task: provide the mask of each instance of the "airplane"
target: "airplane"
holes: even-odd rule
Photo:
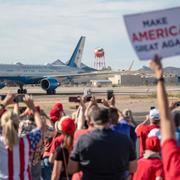
[[[54,94],[56,93],[56,89],[61,83],[56,79],[59,78],[65,78],[72,77],[84,72],[85,74],[86,70],[82,68],[81,67],[81,62],[85,41],[85,37],[81,36],[75,48],[71,57],[67,63],[65,64],[56,65],[52,64],[42,65],[25,65],[20,63],[12,64],[0,64],[0,88],[6,87],[7,83],[14,83],[20,87],[17,91],[18,94],[25,94],[27,93],[27,89],[23,89],[24,85],[31,84],[40,84],[41,88],[47,92],[47,94]]]

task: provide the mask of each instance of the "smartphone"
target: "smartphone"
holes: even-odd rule
[[[92,96],[86,96],[85,98],[86,102],[92,101],[91,100]]]
[[[84,91],[83,96],[86,97],[92,97],[92,93],[90,89],[84,89]]]
[[[25,101],[24,100],[25,95],[22,94],[20,95],[15,96],[14,101],[16,103],[21,102]]]
[[[90,101],[92,97],[92,93],[90,89],[85,89],[83,95],[84,98],[86,102],[89,102]]]
[[[96,99],[97,104],[98,103],[102,103],[102,99]]]
[[[113,97],[114,93],[113,90],[108,90],[107,93],[107,100],[109,100]]]
[[[0,99],[3,100],[5,99],[6,95],[0,95]]]
[[[80,102],[80,97],[76,96],[72,97],[69,97],[69,102]]]

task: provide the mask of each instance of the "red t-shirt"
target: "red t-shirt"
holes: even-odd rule
[[[143,157],[143,154],[146,148],[146,139],[150,131],[155,128],[159,128],[159,126],[154,124],[150,125],[145,125],[143,124],[136,128],[136,134],[137,136],[140,140],[140,157]]]
[[[80,136],[86,134],[92,130],[93,129],[89,128],[87,129],[83,129],[77,130],[74,134],[73,143],[75,144],[79,137]]]
[[[165,141],[162,146],[162,150],[163,164],[164,168],[165,176],[167,180],[176,180],[180,179],[180,149],[177,144],[175,139],[169,139]]]
[[[133,180],[154,180],[157,178],[155,177],[161,176],[159,177],[164,177],[163,169],[163,165],[162,161],[158,158],[148,158],[150,159],[140,158],[142,159],[138,160],[138,164],[137,168],[138,167],[133,177]]]
[[[51,145],[50,153],[54,153],[55,152],[57,147],[62,143],[64,139],[64,135],[60,135],[60,136],[55,137],[52,142],[52,147]]]
[[[44,149],[43,158],[48,157],[49,157],[50,153],[51,145],[52,147],[53,138],[48,138],[50,139],[46,139],[44,142]]]

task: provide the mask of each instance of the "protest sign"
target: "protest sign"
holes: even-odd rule
[[[124,17],[125,22],[128,34],[131,42],[134,48],[136,53],[140,60],[148,60],[153,58],[155,54],[157,54],[162,57],[167,57],[174,56],[180,54],[180,7],[176,7],[178,8],[174,8],[162,10],[143,13],[138,14],[126,15]]]

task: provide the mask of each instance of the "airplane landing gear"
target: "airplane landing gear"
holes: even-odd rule
[[[20,86],[20,87],[17,91],[18,94],[27,94],[27,89],[23,89],[23,86]]]
[[[56,90],[47,90],[47,95],[52,95],[56,94]]]

